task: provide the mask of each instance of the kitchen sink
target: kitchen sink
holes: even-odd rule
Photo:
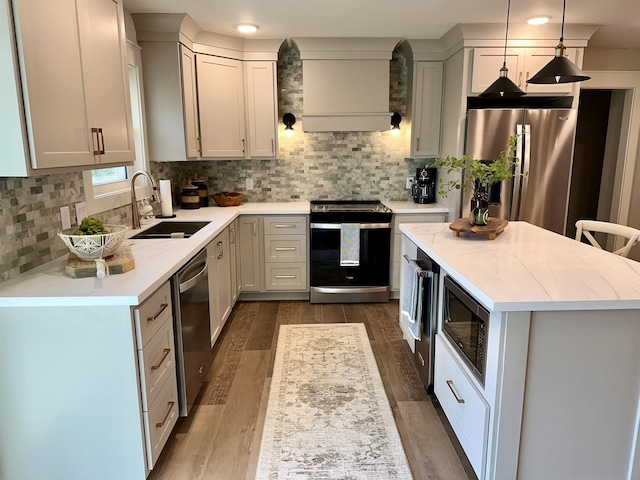
[[[210,223],[208,222],[184,221],[164,221],[142,231],[131,237],[131,239],[149,239],[172,238],[188,238]]]

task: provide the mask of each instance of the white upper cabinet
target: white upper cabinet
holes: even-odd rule
[[[273,158],[277,156],[278,147],[277,138],[277,89],[276,64],[272,61],[245,61],[246,100],[248,144],[250,157],[262,157]]]
[[[74,167],[93,167],[100,164],[130,164],[135,158],[133,143],[131,112],[126,65],[126,47],[122,4],[111,0],[62,0],[54,2],[42,2],[35,0],[13,0],[13,24],[9,2],[3,5],[0,40],[3,44],[3,55],[13,51],[13,60],[8,63],[9,69],[2,74],[2,90],[3,106],[7,98],[23,104],[24,117],[20,118],[13,109],[4,109],[0,114],[3,124],[22,125],[23,135],[3,141],[0,175],[23,176],[51,172],[43,169]],[[22,149],[23,156],[14,155]],[[14,76],[11,90],[10,75]]]
[[[413,69],[412,111],[411,142],[410,154],[412,158],[427,157],[433,157],[440,154],[440,141],[442,106],[443,68],[443,62],[420,61],[414,62]]]
[[[185,46],[180,44],[182,83],[183,104],[184,112],[184,124],[186,148],[186,156],[192,158],[196,158],[200,156],[200,142],[199,123],[197,99],[196,66],[195,54]]]
[[[196,64],[202,157],[209,158],[244,158],[246,149],[243,70],[242,61],[208,55],[196,54]]]
[[[550,47],[537,47],[535,48],[508,48],[506,60],[509,78],[520,88],[528,94],[547,94],[556,95],[573,93],[574,84],[568,83],[554,85],[532,84],[527,84],[526,80],[532,77],[554,57],[555,49]],[[504,48],[475,48],[473,54],[473,63],[471,89],[471,94],[480,94],[494,82],[499,76],[499,72],[504,60]],[[566,48],[566,55],[574,63],[578,64],[578,48]]]

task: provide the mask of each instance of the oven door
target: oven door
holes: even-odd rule
[[[310,271],[310,286],[346,287],[389,286],[390,254],[390,225],[386,223],[359,224],[359,265],[340,266],[341,238],[341,223],[311,223]]]

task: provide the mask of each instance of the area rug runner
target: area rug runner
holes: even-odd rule
[[[256,480],[277,479],[308,479],[377,480],[412,479],[411,474],[364,325],[365,324],[284,325],[280,327],[273,374],[256,476]]]

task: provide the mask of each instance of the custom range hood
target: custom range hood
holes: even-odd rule
[[[304,111],[302,117],[302,131],[312,132],[331,131],[382,131],[390,128],[389,93],[389,72],[392,53],[400,38],[307,38],[293,38],[299,51],[303,66],[303,77]]]

